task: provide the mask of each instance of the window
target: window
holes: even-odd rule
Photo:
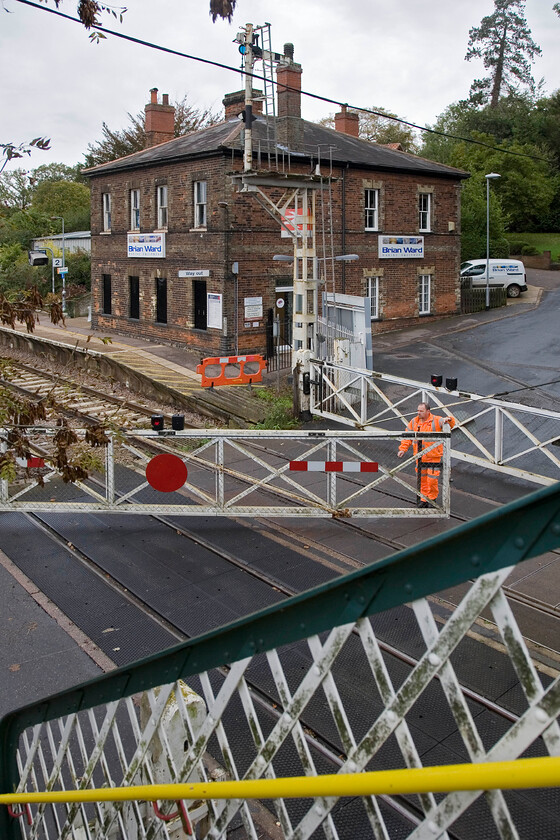
[[[430,313],[431,309],[431,275],[420,275],[419,278],[420,283],[419,292],[419,314],[421,315]]]
[[[199,181],[194,183],[194,228],[207,227],[207,181]]]
[[[102,196],[103,220],[103,231],[111,231],[111,193],[103,193]]]
[[[158,229],[167,228],[168,222],[168,189],[167,185],[157,186],[157,225]]]
[[[167,323],[167,280],[163,278],[156,278],[156,321],[163,324]]]
[[[431,231],[431,199],[432,197],[430,193],[420,193],[418,197],[419,201],[418,205],[419,209],[419,231]]]
[[[140,230],[140,189],[132,189],[130,192],[130,230]]]
[[[102,310],[104,315],[112,315],[112,302],[111,275],[107,274],[102,274]]]
[[[129,318],[138,320],[140,316],[139,282],[139,277],[135,276],[129,276]]]
[[[365,189],[365,230],[378,230],[379,194],[379,190],[375,189]]]
[[[367,286],[366,295],[371,299],[371,319],[379,319],[379,277],[377,276],[367,277]]]

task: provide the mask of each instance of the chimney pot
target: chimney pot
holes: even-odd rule
[[[292,61],[293,61],[294,53],[294,47],[293,43],[288,43],[284,44],[284,55]]]
[[[151,104],[157,104],[158,98],[157,100],[158,89],[156,88],[152,88],[151,90],[150,88],[151,100]]]
[[[162,103],[164,106],[168,106],[169,104],[169,95],[167,94],[163,94],[162,97]]]

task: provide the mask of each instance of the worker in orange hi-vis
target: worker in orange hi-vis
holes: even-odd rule
[[[422,462],[420,488],[422,495],[431,501],[421,501],[418,506],[422,508],[430,508],[430,502],[434,502],[437,498],[439,490],[438,480],[440,473],[443,444],[434,447],[422,457]],[[455,419],[449,416],[443,418],[432,414],[428,403],[423,402],[418,405],[417,414],[407,425],[408,430],[415,433],[447,431],[455,426]],[[412,443],[415,456],[418,452],[418,442],[406,439],[401,442],[398,452],[398,458],[403,457]],[[429,440],[422,441],[422,451],[433,443]],[[418,461],[416,461],[416,470],[418,473]]]

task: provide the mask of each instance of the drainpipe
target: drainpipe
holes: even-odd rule
[[[342,222],[341,220],[342,230],[341,253],[346,255],[346,171],[349,167],[348,162],[342,172]],[[344,261],[342,263],[342,293],[346,294],[346,265]]]

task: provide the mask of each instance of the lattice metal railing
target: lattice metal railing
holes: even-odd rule
[[[1,791],[66,790],[172,780],[251,779],[344,772],[356,774],[366,769],[409,768],[455,761],[490,762],[528,755],[560,755],[560,676],[551,667],[538,671],[501,588],[512,565],[560,546],[560,485],[556,485],[415,547],[146,660],[9,715],[1,723]],[[30,825],[0,807],[0,836],[7,838],[162,838],[186,836],[194,823],[199,837],[220,838],[242,822],[249,838],[259,838],[267,826],[286,838],[405,838],[557,837],[560,827],[559,790],[546,795],[472,791],[445,795],[361,796],[343,801],[334,796],[274,801],[274,815],[239,800],[221,801],[216,780],[216,799],[186,805],[182,820],[164,824],[149,805],[123,802],[96,805],[34,805],[29,807]],[[494,700],[487,705],[472,683],[474,666],[493,670],[509,702],[499,703],[491,681],[487,687]],[[445,614],[428,595],[463,583],[466,591],[458,606]],[[402,643],[412,651],[403,658],[390,643],[395,622],[403,624]],[[475,640],[492,629],[488,645]]]
[[[448,516],[450,511],[449,472],[449,432],[423,434],[424,449],[415,454],[412,446],[404,459],[398,461],[396,454],[401,438],[411,436],[398,432],[326,432],[239,430],[202,430],[122,433],[115,439],[109,434],[107,448],[99,450],[104,454],[105,467],[92,475],[90,481],[78,481],[70,485],[61,481],[56,467],[48,468],[39,485],[35,469],[22,470],[17,482],[0,479],[0,511],[72,511],[87,512],[169,514],[176,516],[297,517]],[[415,467],[421,459],[441,445],[442,453],[440,498],[427,508],[417,508],[418,502],[426,500],[414,475]],[[153,482],[153,473],[175,470],[174,464],[184,471],[184,484],[176,488],[179,492],[160,491]],[[157,440],[175,460],[162,465],[138,447],[139,440]],[[27,435],[37,450],[45,452],[56,429],[28,428]],[[0,454],[9,449],[9,435],[0,429]],[[126,469],[121,466],[123,448],[127,452]]]
[[[458,422],[452,437],[451,458],[543,485],[549,485],[560,479],[560,413],[534,406],[435,387],[412,380],[323,362],[311,362],[312,393],[310,410],[312,414],[365,430],[402,428],[415,414],[418,402],[428,399],[436,413],[453,415]]]

